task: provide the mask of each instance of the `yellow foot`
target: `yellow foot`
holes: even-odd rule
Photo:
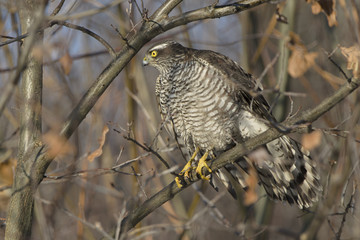
[[[180,189],[185,185],[182,184],[183,180],[184,179],[180,179],[180,177],[176,177],[175,180],[176,183],[179,189],[180,187]]]
[[[195,158],[199,151],[199,148],[196,148],[195,151],[190,159],[184,167],[179,174],[179,176],[175,178],[175,181],[178,187],[181,188],[185,185],[182,184],[182,182],[186,182],[183,180],[189,178],[189,173],[192,169],[192,164],[195,159]]]
[[[199,174],[200,177],[205,180],[209,180],[210,178],[211,177],[207,177],[202,174],[202,168],[204,167],[211,173],[212,171],[208,165],[206,164],[206,160],[209,153],[207,150],[205,153],[200,159],[196,169],[196,173]]]

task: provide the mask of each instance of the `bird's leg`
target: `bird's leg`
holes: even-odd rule
[[[199,152],[199,148],[197,147],[195,150],[195,151],[190,159],[184,167],[179,174],[179,176],[184,176],[184,178],[189,178],[189,172],[192,168],[192,164],[194,161],[196,156]],[[179,188],[181,188],[184,186],[181,183],[181,179],[178,177],[176,177],[175,180],[176,183]]]
[[[202,168],[204,167],[211,173],[212,171],[209,166],[208,166],[206,162],[208,154],[209,154],[208,149],[205,153],[200,159],[196,169],[196,173],[199,174],[200,177],[205,180],[209,180],[210,178],[203,175],[202,172]]]

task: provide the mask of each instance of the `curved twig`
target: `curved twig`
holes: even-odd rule
[[[61,0],[60,2],[50,15],[50,16],[54,16],[58,14],[60,11],[65,1],[66,0]]]
[[[115,51],[111,46],[110,44],[105,41],[102,37],[86,28],[81,26],[70,23],[63,21],[59,21],[55,20],[50,23],[50,26],[56,25],[54,24],[60,25],[73,29],[78,30],[94,38],[102,44],[108,51],[112,57],[114,57],[116,56],[116,52]]]

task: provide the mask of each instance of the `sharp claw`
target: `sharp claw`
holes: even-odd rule
[[[205,167],[208,171],[209,172],[211,173],[212,171],[208,165],[207,166],[206,161],[208,154],[208,150],[201,158],[199,161],[198,165],[196,169],[197,175],[198,173],[200,177],[205,180],[209,180],[210,178],[211,177],[204,176],[202,173],[202,168]]]
[[[176,183],[179,188],[182,188],[184,186],[181,182],[184,180],[179,178],[181,177],[184,178],[190,178],[189,174],[189,170],[190,172],[192,168],[192,163],[194,162],[195,158],[199,151],[199,148],[196,148],[195,151],[190,159],[181,171],[180,170],[179,176],[175,178]]]
[[[199,148],[196,148],[196,149],[192,156],[188,162],[181,171],[178,176],[178,177],[175,178],[175,181],[178,187],[180,188],[184,187],[184,183],[183,185],[184,179],[190,179],[189,172],[193,169],[192,164],[195,159],[196,156],[199,152]],[[200,177],[205,180],[209,180],[210,178],[211,177],[204,176],[202,173],[202,168],[205,167],[208,171],[210,174],[212,171],[206,162],[209,153],[207,150],[204,155],[201,157],[199,161],[196,169],[196,173],[199,174]]]
[[[178,176],[177,178],[176,176],[175,181],[179,189],[180,188],[181,189],[184,185],[181,184],[181,180],[182,181]]]

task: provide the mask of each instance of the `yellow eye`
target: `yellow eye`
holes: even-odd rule
[[[151,55],[154,59],[158,54],[158,52],[154,50],[154,51],[151,52]]]

